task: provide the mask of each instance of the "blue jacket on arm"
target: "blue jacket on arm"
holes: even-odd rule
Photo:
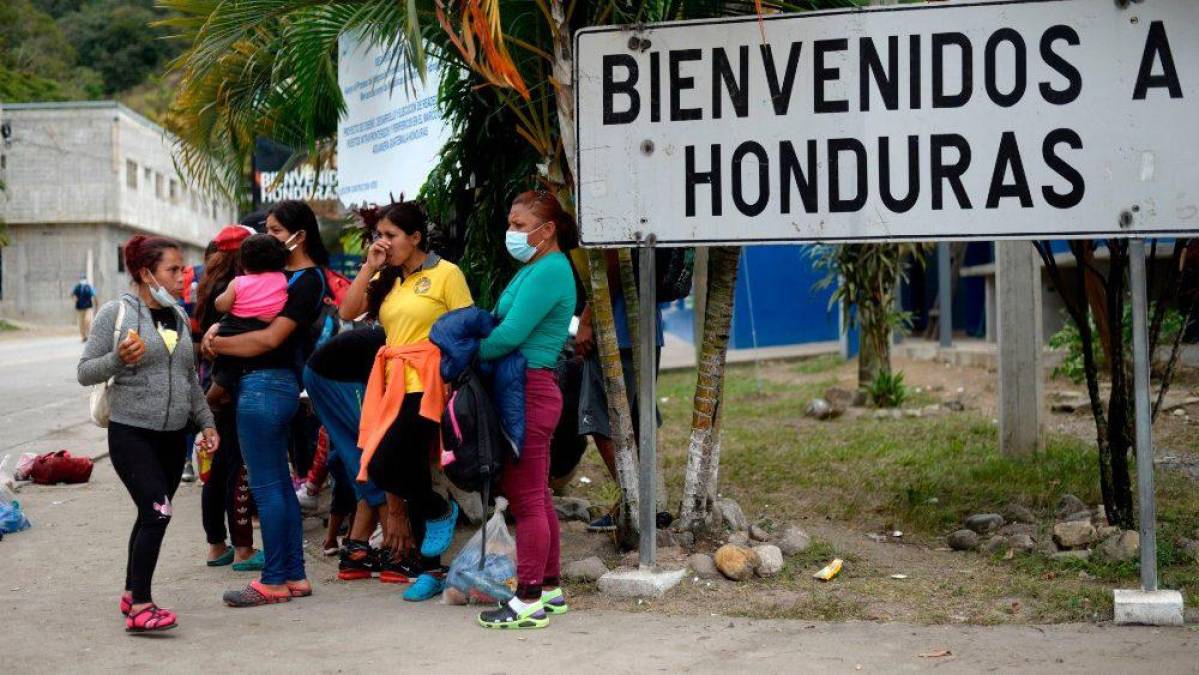
[[[500,418],[504,433],[512,445],[514,457],[519,459],[525,435],[525,382],[527,363],[525,357],[517,350],[496,361],[478,361],[477,357],[480,343],[498,324],[497,319],[489,312],[473,306],[448,312],[436,321],[430,331],[430,339],[441,351],[441,376],[448,383],[452,383],[472,364],[478,362],[478,371],[489,388],[493,404]]]

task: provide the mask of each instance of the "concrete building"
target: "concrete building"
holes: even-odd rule
[[[7,188],[0,196],[0,216],[7,224],[10,244],[0,249],[0,317],[35,323],[68,323],[74,316],[69,294],[81,274],[86,274],[96,288],[100,303],[115,298],[128,284],[121,253],[122,244],[137,233],[162,235],[182,243],[188,263],[199,263],[205,245],[222,226],[237,219],[233,204],[191,188],[178,177],[172,158],[173,137],[158,125],[116,102],[5,104],[1,115],[9,130],[0,151],[0,175]]]

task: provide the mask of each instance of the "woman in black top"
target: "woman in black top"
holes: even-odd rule
[[[291,480],[287,452],[291,420],[299,407],[300,369],[312,349],[311,331],[323,304],[325,285],[322,267],[328,263],[328,254],[320,238],[316,216],[307,204],[295,200],[278,203],[267,216],[267,232],[284,243],[289,252],[285,273],[289,276],[288,299],[283,311],[263,330],[232,336],[217,336],[217,325],[207,330],[201,351],[210,359],[220,355],[240,357],[244,373],[238,384],[236,403],[239,442],[249,475],[251,489],[258,508],[265,560],[262,576],[245,588],[225,593],[224,600],[229,606],[242,607],[288,601],[292,597],[310,596],[312,588],[306,577],[303,555],[301,513]]]

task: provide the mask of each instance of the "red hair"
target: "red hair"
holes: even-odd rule
[[[562,251],[568,251],[578,246],[579,239],[577,226],[575,220],[562,206],[559,200],[552,192],[545,190],[531,190],[519,194],[513,202],[513,206],[520,206],[527,209],[544,222],[553,221],[556,226],[558,244]]]
[[[152,275],[161,261],[166,250],[171,249],[181,250],[180,245],[173,240],[157,236],[148,236],[139,234],[130,238],[123,248],[126,269],[135,282],[141,283],[140,274],[142,270],[149,270]]]

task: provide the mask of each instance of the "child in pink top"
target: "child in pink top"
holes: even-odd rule
[[[288,281],[283,271],[289,253],[282,242],[267,234],[255,234],[245,239],[239,249],[240,264],[243,274],[234,278],[214,302],[215,310],[225,314],[221,321],[218,336],[232,336],[263,329],[282,311],[287,301]],[[212,377],[213,385],[208,394],[210,402],[224,399],[226,393],[235,388],[242,372],[240,361],[234,357],[219,357],[213,364]]]

